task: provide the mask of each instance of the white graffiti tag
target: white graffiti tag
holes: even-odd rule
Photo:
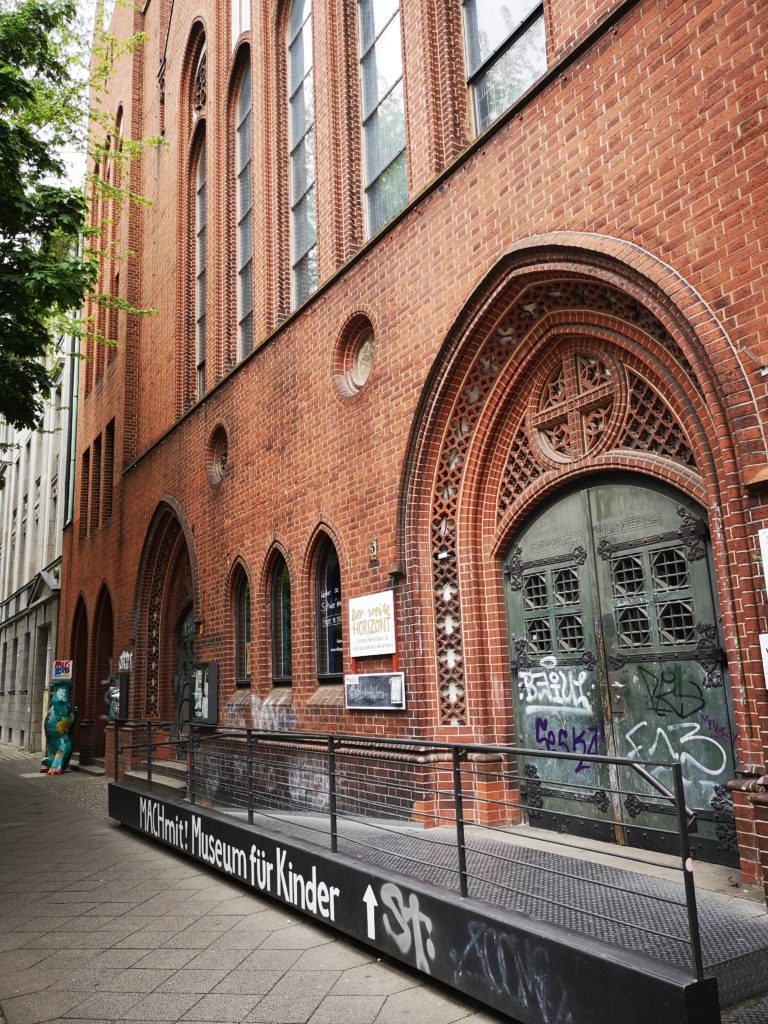
[[[432,920],[421,911],[417,894],[410,893],[407,904],[399,887],[392,883],[386,883],[382,886],[380,894],[382,903],[392,915],[394,925],[390,923],[389,917],[385,912],[383,919],[385,931],[392,938],[403,955],[408,955],[413,947],[416,968],[426,973],[431,973],[430,961],[435,958],[435,947],[431,937],[432,933]]]
[[[541,660],[541,669],[520,670],[518,688],[526,703],[526,714],[532,714],[548,710],[554,707],[561,707],[577,713],[592,714],[592,705],[584,690],[589,678],[589,673],[583,669],[577,672],[570,668],[558,668],[555,657],[546,657]]]
[[[642,721],[633,727],[625,736],[632,748],[628,756],[654,758],[661,743],[660,758],[679,761],[682,767],[689,763],[701,772],[711,776],[719,776],[725,770],[727,763],[727,755],[721,744],[711,737],[700,734],[701,725],[688,722],[670,724],[664,727],[657,727],[653,738],[653,742],[644,755],[645,743],[636,743],[634,736],[649,725],[647,721]],[[717,750],[719,767],[709,768],[698,759],[692,749],[694,744],[709,744]],[[706,750],[710,752],[709,747],[703,748],[699,746],[696,750],[703,758]],[[641,737],[647,742],[647,737],[641,733]],[[666,744],[667,752],[662,748]]]

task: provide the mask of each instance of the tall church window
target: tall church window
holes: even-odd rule
[[[289,572],[285,560],[278,556],[272,571],[270,590],[270,620],[272,667],[272,686],[281,686],[290,685],[292,680],[291,615],[291,589]]]
[[[231,0],[231,43],[233,51],[240,35],[250,29],[250,0]]]
[[[235,652],[235,674],[237,686],[249,686],[251,679],[250,653],[251,639],[251,603],[249,582],[245,572],[239,569],[234,589],[234,630]]]
[[[207,249],[206,237],[207,227],[206,202],[206,143],[203,135],[198,152],[195,167],[195,279],[195,335],[197,386],[197,398],[201,399],[205,393],[206,333],[206,295]]]
[[[243,74],[238,95],[235,118],[235,150],[237,235],[236,240],[238,341],[238,357],[243,358],[253,348],[253,223],[252,164],[251,79],[250,63]]]
[[[288,25],[288,72],[291,238],[292,304],[297,307],[314,291],[317,285],[316,211],[315,178],[312,28],[311,0],[292,0]]]
[[[359,51],[364,152],[363,173],[366,207],[367,233],[372,236],[403,207],[407,200],[407,176],[402,53],[399,0],[358,0],[359,28]]]
[[[330,540],[326,539],[320,550],[316,565],[315,594],[315,609],[317,656],[317,680],[322,683],[338,683],[342,682],[343,664],[343,637],[340,568],[336,549]]]
[[[482,132],[519,98],[547,69],[543,6],[539,0],[463,0],[467,74],[472,96],[476,131]]]

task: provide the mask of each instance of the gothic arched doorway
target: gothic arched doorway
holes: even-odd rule
[[[146,680],[144,692],[133,697],[143,717],[160,720],[171,725],[171,738],[178,738],[184,699],[189,696],[195,652],[195,620],[199,603],[195,581],[194,552],[190,550],[191,534],[183,526],[183,514],[169,498],[160,504],[148,531],[137,581],[137,595],[134,617],[136,652],[134,663],[134,679]]]
[[[687,806],[696,813],[698,828],[691,844],[701,858],[737,864],[736,852],[723,848],[725,786],[735,772],[733,717],[724,670],[708,534],[703,512],[683,495],[639,476],[595,477],[548,502],[515,536],[503,561],[509,632],[513,711],[518,745],[528,748],[582,754],[607,754],[635,760],[681,764]],[[673,807],[633,770],[584,761],[524,758],[522,764],[530,824],[672,852],[677,825]],[[669,790],[673,789],[672,770],[659,765],[650,774]]]
[[[192,713],[191,697],[193,690],[194,658],[194,625],[192,604],[190,603],[178,619],[175,630],[175,670],[173,680],[174,702],[174,712],[172,732],[172,738],[177,739],[187,734],[189,730],[188,724]]]
[[[85,712],[87,695],[86,691],[88,675],[88,629],[87,612],[82,596],[78,599],[73,620],[70,649],[73,662],[73,676],[72,697],[74,705],[78,708],[78,715],[73,729],[72,738],[73,749],[80,752],[81,746],[80,725],[83,717],[87,717]]]
[[[89,696],[89,704],[92,709],[94,723],[93,752],[95,756],[103,756],[105,745],[105,731],[108,707],[106,699],[113,667],[112,659],[113,655],[114,639],[113,610],[109,590],[104,586],[98,598],[94,620],[93,672],[91,678],[91,692]]]

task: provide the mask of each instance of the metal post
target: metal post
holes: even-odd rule
[[[253,776],[253,737],[252,730],[248,728],[246,741],[247,759],[248,778],[247,793],[248,823],[253,825],[254,807]]]
[[[113,750],[114,757],[114,778],[116,782],[119,782],[119,722],[116,718],[113,723],[114,727],[113,733],[114,751]]]
[[[675,806],[681,845],[681,856],[685,889],[692,957],[697,980],[703,980],[704,974],[693,870],[693,862],[690,851],[682,770],[680,763],[672,765],[675,799]]]
[[[468,894],[468,888],[463,810],[462,780],[461,773],[461,760],[464,752],[459,746],[453,746],[452,751],[453,782],[457,845],[460,895],[465,898]]]
[[[194,736],[190,734],[189,743],[189,777],[188,786],[190,803],[194,805],[196,800],[195,789],[195,743]]]
[[[152,791],[152,723],[148,721],[147,724],[147,779],[148,789]]]
[[[337,852],[337,842],[338,838],[337,825],[336,773],[335,744],[335,738],[332,736],[328,736],[328,760],[329,794],[330,826],[331,852]]]

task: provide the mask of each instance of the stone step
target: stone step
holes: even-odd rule
[[[104,758],[95,757],[90,759],[87,764],[80,764],[80,753],[74,752],[69,763],[69,769],[75,771],[96,776],[103,776],[105,773],[105,765]]]
[[[186,793],[186,780],[158,773],[153,765],[151,791],[159,795],[163,794],[177,797]],[[147,771],[143,769],[133,769],[125,775],[124,780],[139,788],[149,790],[150,786]]]

